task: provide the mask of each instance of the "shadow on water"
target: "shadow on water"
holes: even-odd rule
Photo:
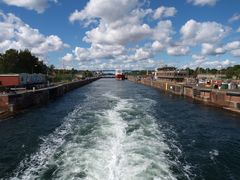
[[[240,164],[238,161],[240,158],[240,115],[229,111],[193,100],[185,97],[175,95],[168,93],[142,85],[138,85],[138,93],[140,93],[144,96],[155,100],[158,102],[154,108],[153,114],[158,120],[160,127],[167,137],[168,143],[171,141],[178,147],[175,151],[181,151],[182,153],[178,160],[182,162],[187,162],[186,169],[190,171],[190,175],[191,179],[211,179],[215,180],[222,179],[240,179]],[[170,154],[174,154],[174,147],[170,153]]]
[[[67,114],[73,110],[75,106],[79,104],[79,101],[85,99],[84,91],[89,88],[86,86],[68,93],[65,96],[50,102],[45,106],[39,107],[35,107],[18,114],[17,116],[8,118],[0,123],[0,177],[8,177],[12,172],[18,165],[23,158],[29,157],[33,153],[39,148],[39,144],[42,142],[41,138],[46,136],[53,132],[56,128],[62,124],[63,119]]]
[[[174,137],[182,151],[184,155],[184,159],[192,165],[191,173],[196,175],[191,178],[198,179],[240,179],[240,164],[238,161],[240,158],[240,154],[239,150],[240,146],[240,116],[238,114],[205,104],[186,98],[166,93],[163,93],[156,90],[158,94],[157,101],[162,102],[157,104],[158,114],[157,112],[158,119],[163,119],[168,126],[170,125],[171,129],[165,128],[167,129],[166,134],[169,138]],[[175,134],[170,134],[172,130]]]

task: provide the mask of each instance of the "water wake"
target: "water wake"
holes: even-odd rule
[[[132,179],[176,179],[170,167],[175,163],[168,159],[166,152],[170,151],[169,146],[165,143],[166,139],[156,123],[156,119],[145,110],[153,105],[154,101],[149,99],[143,99],[140,104],[131,99],[123,99],[108,95],[103,95],[108,103],[111,103],[112,108],[103,108],[95,111],[90,108],[78,108],[67,117],[65,118],[65,122],[50,135],[44,139],[38,151],[29,158],[23,160],[12,179],[76,179],[80,178],[87,179],[125,180]],[[89,104],[91,107],[95,104]]]

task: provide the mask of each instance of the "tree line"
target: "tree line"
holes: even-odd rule
[[[53,71],[54,67],[52,66],[48,67],[44,62],[39,60],[36,56],[32,55],[30,51],[28,50],[24,50],[18,51],[14,49],[10,49],[5,52],[6,53],[0,54],[0,73],[4,74],[5,73],[41,73],[46,74],[49,72]]]
[[[194,70],[195,69],[191,69],[189,68],[183,69],[187,71],[189,76],[191,76],[195,77],[199,74],[221,74],[226,75],[227,78],[233,78],[240,79],[240,65],[234,65],[234,66],[221,69],[217,70],[219,69],[212,68],[214,69],[207,68],[203,68],[199,67]]]
[[[84,72],[73,69],[69,70],[54,69],[56,68],[52,65],[48,67],[44,62],[39,60],[36,56],[32,55],[30,51],[26,49],[27,50],[20,50],[20,51],[13,49],[9,49],[4,53],[0,54],[0,72],[1,74],[8,73],[39,73],[52,75],[71,74],[72,78],[74,74],[81,73],[86,77],[90,77],[93,76],[92,72],[88,71],[84,71]],[[231,78],[236,77],[234,78],[240,79],[240,65],[236,65],[234,66],[225,68],[220,70],[216,69],[204,68],[198,67],[200,68],[193,69],[187,68],[183,70],[186,70],[189,76],[196,77],[198,73],[199,74],[224,74],[228,77],[226,78]],[[146,75],[147,71],[133,71],[127,74],[136,75]],[[148,71],[149,74],[154,71],[152,70],[153,71]]]
[[[80,71],[73,68],[69,70],[63,69],[55,69],[54,65],[47,66],[44,62],[39,60],[39,58],[35,56],[28,50],[21,50],[19,51],[14,49],[10,49],[6,51],[4,52],[6,53],[0,53],[0,74],[21,73],[27,73],[31,74],[34,73],[38,73],[47,74],[48,76],[48,80],[54,82],[63,81],[67,80],[70,81],[74,79],[76,74],[82,74],[84,78],[85,77],[92,77],[93,75],[94,74],[90,71]]]
[[[234,66],[221,69],[220,70],[218,69],[212,68],[214,69],[206,68],[199,67],[195,69],[188,68],[184,69],[180,69],[187,72],[188,76],[193,77],[197,77],[198,74],[212,74],[216,75],[217,74],[221,74],[226,75],[226,78],[231,79],[231,78],[240,79],[240,65],[234,65]],[[147,70],[149,71],[143,70],[135,70],[127,73],[128,75],[141,76],[149,74],[151,74],[156,70]]]

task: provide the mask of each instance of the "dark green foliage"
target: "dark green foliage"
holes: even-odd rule
[[[77,74],[77,70],[72,69],[72,70],[59,69],[55,69],[55,71],[53,68],[53,74],[52,81],[55,82],[68,81],[72,81],[75,77],[76,72]]]
[[[83,71],[77,70],[73,68],[71,70],[61,69],[55,69],[53,74],[52,76],[52,80],[50,80],[54,82],[67,81],[71,81],[75,79],[76,79],[76,75],[79,74],[77,75],[81,74],[83,77],[84,78],[92,77],[94,76],[93,72],[87,70]]]
[[[148,70],[150,71],[144,70],[133,70],[135,71],[131,71],[126,73],[127,75],[131,75],[136,76],[134,75],[138,76],[147,75],[148,72],[148,75],[153,74],[151,73],[155,71],[153,70]]]
[[[93,77],[93,73],[90,71],[87,70],[83,72],[83,77]]]
[[[194,74],[194,70],[193,70],[189,68],[184,69],[186,70],[188,75],[191,76],[195,75]]]
[[[9,49],[3,54],[0,53],[0,74],[17,73],[39,73],[46,74],[48,75],[47,80],[51,82],[70,81],[74,80],[76,74],[83,74],[84,77],[93,77],[93,73],[92,72],[87,70],[85,71],[80,71],[73,69],[69,70],[61,69],[55,69],[54,65],[49,66],[49,67],[41,61],[28,50],[18,51],[13,49]]]
[[[227,76],[227,78],[231,79],[232,78],[240,79],[240,65],[236,65],[232,67],[230,67],[223,69],[218,70],[214,68],[213,69],[207,68],[206,69],[199,67],[194,70],[195,69],[188,68],[182,70],[188,71],[187,72],[190,77],[197,77],[198,74],[223,74]],[[127,75],[131,75],[138,76],[147,75],[147,71],[145,70],[137,71],[136,69],[135,71],[131,71],[126,73]],[[148,74],[150,74],[154,71],[152,70],[153,71],[148,71]]]
[[[12,49],[8,49],[4,54],[0,54],[0,73],[40,73],[47,74],[49,70],[52,70],[50,66],[50,68],[46,67],[48,66],[41,61],[39,61],[39,60],[36,56],[32,55],[30,51],[29,50],[19,51]]]
[[[71,74],[66,73],[64,74],[58,73],[54,76],[53,81],[53,82],[57,82],[68,81],[72,81],[74,78],[75,77]]]
[[[216,70],[218,69],[213,69],[205,68],[207,69],[201,68],[197,68],[194,70],[191,69],[189,68],[184,69],[188,72],[190,76],[192,76],[196,77],[198,73],[199,74],[225,74],[229,79],[232,78],[240,79],[240,65],[234,65],[236,66],[226,68],[224,69]]]
[[[223,70],[228,78],[237,77],[235,78],[240,79],[240,65],[236,65],[232,67],[229,67]]]

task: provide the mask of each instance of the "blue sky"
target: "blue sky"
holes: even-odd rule
[[[29,49],[41,59],[60,68],[93,69],[112,69],[116,68],[129,69],[152,69],[164,65],[173,65],[180,68],[187,67],[195,68],[200,66],[214,68],[220,68],[240,64],[240,4],[239,0],[150,0],[75,0],[71,2],[68,0],[0,0],[0,53],[10,48],[21,49]]]

